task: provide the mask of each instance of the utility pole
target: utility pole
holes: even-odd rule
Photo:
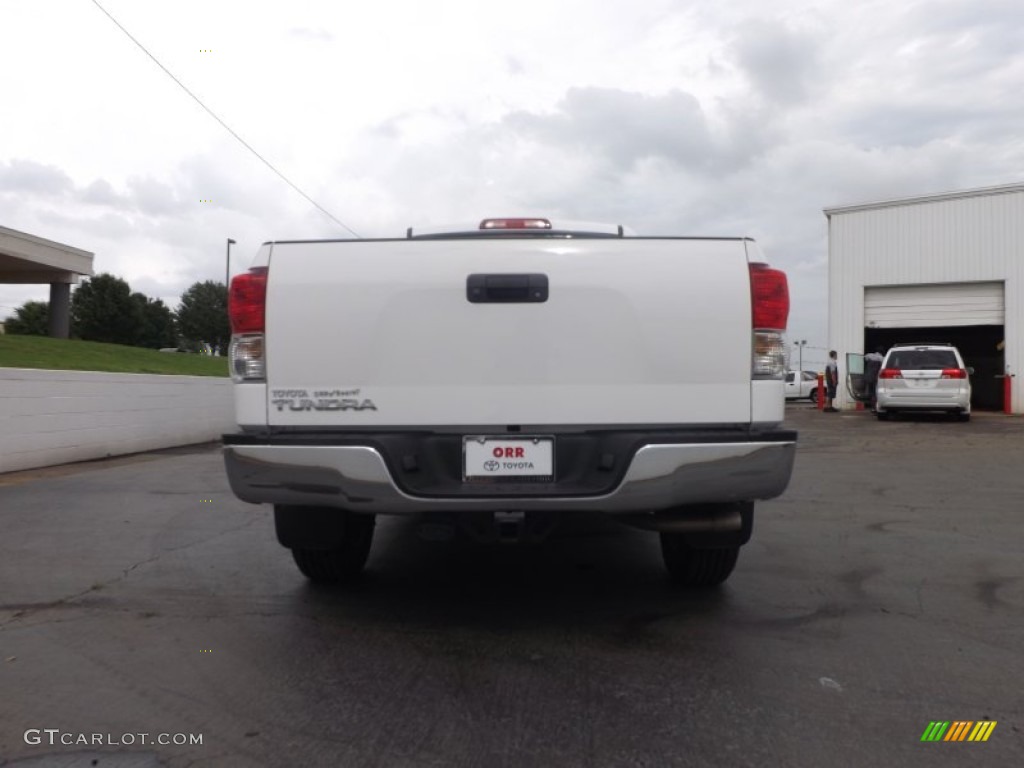
[[[798,347],[798,359],[799,357],[798,369],[801,373],[801,376],[803,371],[802,364],[802,353],[803,347],[807,344],[807,340],[800,340],[798,341],[794,341],[793,344]]]
[[[237,243],[232,239],[228,238],[227,241],[226,266],[225,281],[225,285],[229,290],[230,284],[230,257],[231,245]]]

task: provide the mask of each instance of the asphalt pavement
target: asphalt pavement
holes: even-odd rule
[[[524,546],[425,541],[411,522],[382,517],[365,578],[356,586],[329,589],[309,586],[274,539],[270,509],[240,503],[229,492],[217,446],[208,445],[0,477],[0,765],[23,766],[516,766],[811,766],[1020,765],[1024,754],[1024,535],[1024,418],[982,413],[966,424],[925,417],[881,423],[865,413],[825,414],[799,403],[786,410],[801,439],[793,481],[784,497],[757,506],[753,537],[728,584],[707,594],[674,589],[664,576],[656,535],[586,518],[570,518],[545,544]],[[997,721],[986,743],[920,740],[931,721]]]

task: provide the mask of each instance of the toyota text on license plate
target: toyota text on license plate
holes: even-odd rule
[[[464,480],[534,478],[554,478],[553,437],[496,438],[481,436],[464,437]]]

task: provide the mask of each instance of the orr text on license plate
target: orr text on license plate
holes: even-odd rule
[[[466,436],[464,440],[464,480],[532,478],[537,479],[554,478],[554,439],[550,437],[532,437],[498,438],[486,436]]]

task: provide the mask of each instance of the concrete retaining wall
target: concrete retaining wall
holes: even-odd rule
[[[0,473],[214,440],[236,428],[230,378],[175,376],[0,368]]]

